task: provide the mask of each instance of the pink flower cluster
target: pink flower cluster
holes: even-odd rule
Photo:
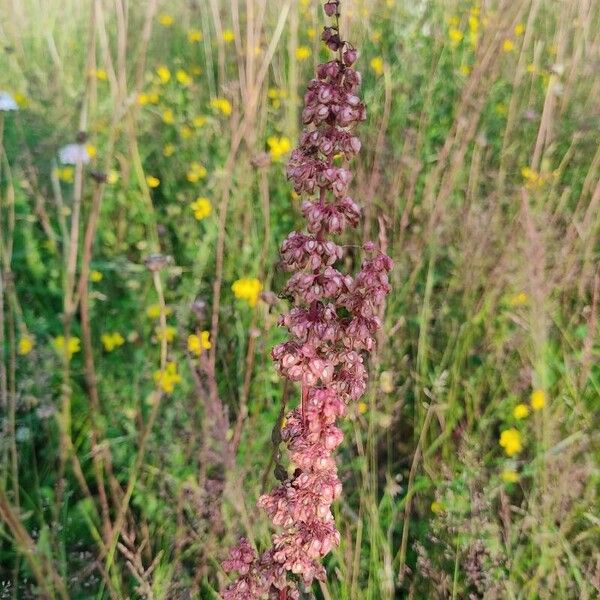
[[[343,248],[324,236],[341,233],[348,227],[357,227],[361,210],[347,194],[352,175],[346,166],[336,166],[339,155],[347,161],[360,150],[360,142],[352,131],[353,125],[365,119],[365,109],[357,94],[361,79],[352,66],[357,58],[357,50],[341,39],[336,26],[325,28],[322,39],[340,57],[317,67],[317,78],[309,82],[303,114],[304,131],[298,148],[293,151],[286,171],[296,191],[307,197],[302,206],[309,233],[292,232],[281,246],[281,266],[293,273],[285,291],[295,299],[295,306],[278,321],[290,331],[290,340],[275,347],[272,356],[280,375],[301,385],[301,403],[287,415],[280,437],[288,449],[292,473],[270,493],[262,496],[258,502],[281,532],[272,536],[272,547],[259,556],[244,538],[223,564],[226,571],[237,571],[240,576],[221,593],[224,600],[257,600],[261,598],[294,599],[299,597],[299,581],[309,587],[314,579],[323,579],[326,575],[320,560],[340,543],[339,536],[330,507],[343,491],[332,452],[344,439],[335,421],[346,413],[347,403],[360,397],[366,389],[367,372],[361,352],[373,350],[375,333],[381,325],[378,313],[389,290],[388,275],[393,262],[369,241],[362,248],[370,255],[354,278],[333,268],[343,256]],[[339,17],[339,0],[325,3],[327,16]]]

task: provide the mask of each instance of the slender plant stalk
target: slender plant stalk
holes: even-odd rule
[[[18,547],[25,557],[38,584],[50,598],[55,599],[55,591],[62,600],[68,600],[69,596],[62,577],[56,572],[52,564],[43,553],[38,550],[35,543],[21,522],[18,515],[12,507],[4,489],[0,485],[0,517],[10,530]]]
[[[109,573],[114,564],[114,557],[118,542],[124,525],[129,503],[135,487],[145,455],[148,439],[153,429],[158,413],[163,395],[160,391],[156,391],[152,396],[152,407],[147,421],[141,433],[137,453],[128,476],[128,484],[113,526],[111,538],[107,546],[105,569]],[[166,330],[167,323],[166,318],[166,306],[163,288],[159,270],[152,270],[152,277],[159,304],[160,310],[159,321],[162,332]],[[162,371],[166,368],[168,347],[166,336],[162,335],[160,339],[160,370]],[[104,583],[99,593],[103,593]]]

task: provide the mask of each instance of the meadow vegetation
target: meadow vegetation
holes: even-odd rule
[[[269,520],[255,505],[260,494],[274,486],[273,465],[281,469],[277,434],[285,410],[298,404],[298,388],[282,383],[269,355],[286,338],[277,317],[290,306],[277,249],[290,231],[303,227],[299,198],[286,180],[285,165],[299,134],[302,93],[317,64],[329,58],[320,36],[324,21],[321,3],[307,0],[191,0],[184,2],[108,0],[0,0],[0,599],[214,599],[228,580],[220,563],[242,534],[260,549],[270,542]],[[350,405],[336,461],[345,492],[333,508],[342,541],[325,560],[328,578],[303,594],[319,600],[466,599],[593,599],[600,595],[600,517],[598,513],[598,417],[600,406],[600,143],[600,3],[594,0],[343,0],[341,29],[361,51],[357,62],[368,119],[358,127],[363,149],[353,163],[352,195],[363,210],[362,227],[343,236],[350,249],[372,238],[395,261],[384,321],[369,361],[369,387],[361,402]],[[361,265],[357,253],[350,251],[341,270],[353,273]]]

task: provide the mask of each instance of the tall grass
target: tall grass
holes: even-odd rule
[[[0,112],[0,425],[0,598],[215,598],[225,578],[218,563],[239,533],[263,548],[269,538],[267,519],[254,508],[257,496],[272,484],[273,427],[299,394],[279,383],[268,354],[283,337],[275,322],[288,301],[278,296],[285,278],[276,265],[278,244],[300,221],[298,198],[290,194],[276,140],[294,141],[298,131],[299,95],[319,59],[321,16],[319,3],[205,0],[179,4],[117,0],[0,0],[0,90],[10,91],[21,104],[19,112]],[[599,592],[597,489],[598,484],[600,151],[599,124],[600,4],[591,0],[532,0],[392,2],[346,1],[342,26],[359,47],[368,115],[353,193],[364,209],[363,239],[376,238],[396,263],[383,328],[370,363],[371,381],[366,402],[352,408],[339,467],[346,494],[335,508],[343,542],[328,560],[329,579],[310,593],[325,600],[387,600],[395,598],[595,598]],[[73,140],[84,130],[96,151],[89,166],[68,169],[57,163],[57,149]],[[231,291],[233,281],[257,277],[265,292],[254,307]],[[498,443],[503,430],[517,430],[523,449],[509,457]],[[188,335],[208,331],[211,343],[199,356],[187,350]],[[199,196],[210,199],[212,214],[197,221],[190,204]],[[125,343],[109,349],[101,335],[120,333]],[[177,366],[172,394],[164,384],[169,363]],[[513,412],[518,403],[529,406],[529,416],[518,420]],[[72,355],[56,339],[79,339]],[[159,67],[169,67],[170,81],[161,83]],[[532,410],[532,392],[546,404]]]

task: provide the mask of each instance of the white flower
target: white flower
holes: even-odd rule
[[[14,111],[18,110],[18,105],[16,101],[10,93],[4,91],[0,91],[0,111]]]
[[[15,437],[16,441],[20,442],[24,442],[29,440],[31,437],[31,430],[24,426],[18,427],[15,433]]]
[[[82,144],[72,143],[61,148],[58,153],[60,162],[63,164],[75,165],[79,163],[87,164],[90,160],[90,157],[85,145]]]

